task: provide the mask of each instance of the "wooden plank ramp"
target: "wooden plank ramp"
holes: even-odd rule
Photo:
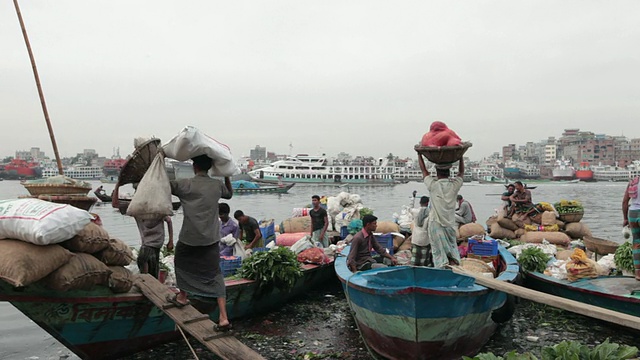
[[[189,333],[197,340],[218,356],[226,360],[265,360],[262,356],[234,337],[227,333],[213,331],[214,324],[207,314],[203,314],[190,305],[179,308],[170,303],[166,300],[167,296],[173,296],[174,294],[168,287],[161,283],[154,277],[148,274],[139,274],[136,279],[135,284],[145,296],[173,320],[182,329]]]
[[[459,266],[451,266],[452,270],[457,273],[473,277],[476,279],[476,283],[489,288],[526,299],[575,313],[581,315],[586,316],[635,329],[640,331],[640,317],[635,316],[580,302],[537,291],[495,279],[485,277],[480,274],[471,272]]]

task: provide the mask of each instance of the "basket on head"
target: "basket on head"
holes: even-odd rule
[[[160,139],[153,138],[143,143],[135,149],[131,156],[123,166],[121,169],[118,180],[120,186],[131,183],[139,183],[147,170],[148,170],[160,147]]]
[[[461,159],[466,151],[473,145],[469,142],[465,142],[458,146],[452,146],[430,147],[419,145],[414,146],[415,151],[424,156],[431,162],[435,164],[451,164]]]
[[[40,184],[28,184],[23,184],[23,185],[31,195],[35,196],[42,195],[86,195],[91,189],[91,187],[80,186],[76,185],[64,184],[48,184],[44,183]]]

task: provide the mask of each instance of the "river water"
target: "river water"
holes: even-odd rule
[[[355,359],[368,357],[352,320],[346,313],[344,299],[339,289],[332,287],[313,294],[281,310],[256,319],[237,321],[238,327],[250,335],[239,335],[252,346],[259,348],[266,358],[297,358],[301,351],[328,352],[342,351],[340,357]],[[427,194],[424,184],[412,182],[393,186],[359,186],[341,187],[326,185],[296,185],[286,194],[260,194],[236,196],[228,201],[232,211],[239,209],[256,218],[273,218],[277,223],[291,216],[292,209],[309,205],[313,194],[331,196],[343,191],[360,194],[364,206],[371,208],[380,220],[393,220],[393,214],[401,211],[403,205],[411,205],[411,193],[416,189],[419,197]],[[532,191],[534,202],[544,201],[553,203],[562,199],[582,201],[585,211],[583,220],[591,229],[594,236],[621,241],[621,202],[626,183],[537,183]],[[9,304],[0,302],[0,359],[78,359],[72,353]],[[479,222],[483,222],[501,206],[500,195],[504,190],[504,185],[465,183],[460,193],[473,205]],[[122,215],[108,205],[96,205],[91,211],[100,215],[105,227],[112,237],[118,238],[133,246],[139,243],[138,231],[133,219]],[[288,323],[282,324],[278,334],[273,335],[279,321],[292,322],[292,316],[300,317],[306,308],[327,309],[334,306],[333,315],[323,313],[324,319],[314,319],[330,325],[331,331],[326,331],[323,326],[292,326]],[[182,359],[191,358],[187,347],[183,344],[161,348],[131,358],[142,359],[161,358]],[[16,181],[2,181],[0,185],[0,199],[9,199],[28,194],[26,190]],[[514,340],[504,330],[488,343],[487,349],[501,349],[510,350]],[[507,331],[527,333],[527,325],[522,314],[516,314]],[[179,233],[182,217],[180,209],[174,217],[175,233]],[[548,312],[535,307],[523,309],[524,314]],[[94,188],[102,184],[109,194],[113,185],[93,182]],[[556,335],[564,329],[547,329],[543,333]],[[305,331],[317,338],[322,337],[321,341],[305,339]],[[133,192],[131,188],[124,187],[121,193]],[[301,343],[291,343],[296,337],[300,337]],[[594,341],[605,341],[596,337]],[[518,348],[528,349],[520,344]]]

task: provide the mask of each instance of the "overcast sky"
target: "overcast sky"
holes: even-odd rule
[[[474,144],[467,154],[474,160],[489,155],[508,143],[522,144],[560,135],[564,128],[579,128],[601,133],[639,137],[640,105],[640,1],[357,1],[167,1],[163,0],[109,1],[30,0],[20,2],[61,154],[68,157],[85,148],[95,148],[101,155],[110,156],[116,146],[124,156],[131,152],[134,137],[154,135],[166,141],[187,125],[195,126],[230,146],[235,156],[247,155],[256,143],[278,153],[288,153],[290,142],[295,153],[335,155],[342,150],[351,154],[414,156],[413,148],[434,119],[444,121],[464,139]],[[13,155],[15,150],[39,146],[49,155],[53,154],[22,35],[12,1],[0,1],[0,156]]]

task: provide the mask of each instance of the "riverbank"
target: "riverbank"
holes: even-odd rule
[[[278,311],[249,319],[235,321],[234,326],[236,336],[267,359],[279,360],[330,359],[363,360],[372,358],[361,339],[341,288],[337,282],[324,289],[311,292],[294,302],[286,305]],[[530,352],[539,357],[542,348],[566,340],[575,340],[593,347],[609,338],[611,342],[628,345],[637,345],[638,333],[624,328],[532,302],[521,300],[512,319],[501,327],[481,351],[501,355],[512,350],[522,353]],[[189,359],[194,357],[182,339],[127,358],[123,360],[148,360],[160,358],[171,359]],[[190,340],[200,360],[212,360],[218,358],[196,343]]]

